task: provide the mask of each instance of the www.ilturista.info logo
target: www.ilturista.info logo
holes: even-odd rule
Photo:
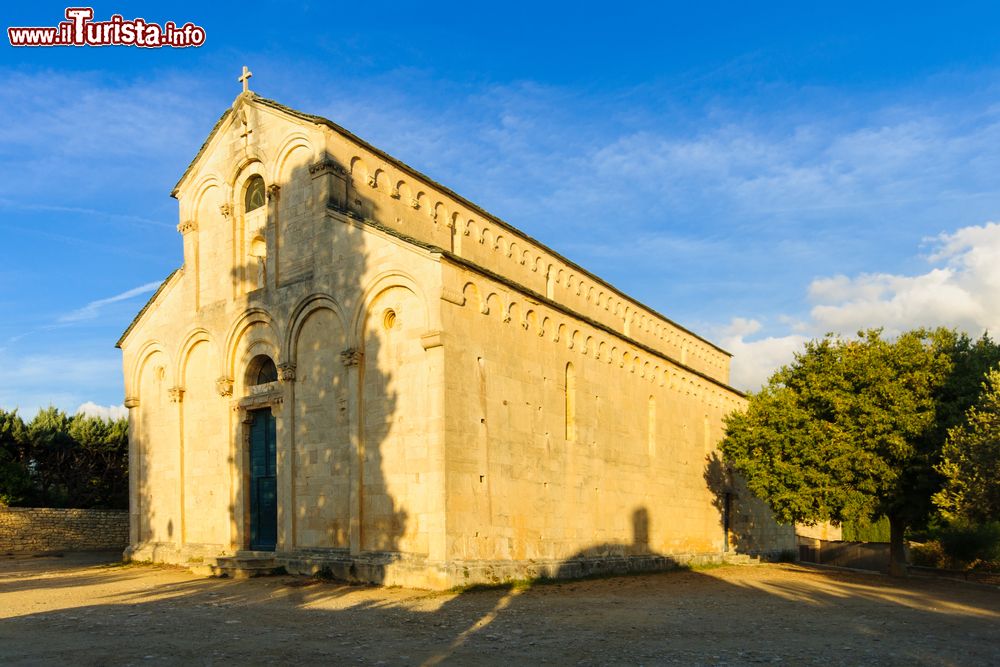
[[[134,46],[147,48],[200,46],[206,41],[205,29],[190,22],[178,27],[175,22],[169,21],[161,26],[141,18],[127,20],[118,14],[112,15],[108,21],[93,21],[94,9],[89,7],[72,7],[65,10],[66,20],[53,27],[9,27],[7,31],[11,47],[65,46]]]

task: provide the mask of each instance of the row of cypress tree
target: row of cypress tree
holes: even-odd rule
[[[126,419],[113,420],[79,414],[72,416],[53,407],[39,411],[31,421],[25,422],[16,411],[0,411],[0,506],[125,509],[128,505],[128,424]]]

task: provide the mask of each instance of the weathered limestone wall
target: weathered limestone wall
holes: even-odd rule
[[[450,293],[444,315],[447,360],[448,558],[467,561],[514,559],[573,560],[579,557],[664,556],[687,560],[691,554],[722,554],[724,535],[718,503],[706,480],[709,461],[722,434],[722,417],[742,403],[738,394],[638,347],[463,267],[451,266],[447,276]]]
[[[0,508],[0,553],[38,553],[56,551],[123,550],[128,543],[128,513],[123,510],[97,510],[34,508]]]
[[[443,364],[438,323],[439,261],[431,252],[345,214],[348,176],[325,162],[327,130],[302,126],[270,111],[246,104],[217,137],[187,185],[178,190],[184,263],[122,340],[132,448],[132,557],[184,563],[248,547],[247,411],[268,408],[275,417],[277,439],[278,551],[334,554],[393,551],[443,559],[443,520]],[[247,374],[253,359],[267,355],[279,369],[278,382],[252,387]],[[264,178],[266,205],[248,212],[244,196],[252,179]],[[350,192],[356,206],[365,206],[367,193]]]
[[[834,525],[829,522],[824,522],[813,525],[797,524],[795,527],[795,533],[797,537],[802,538],[814,539],[828,541],[839,541],[843,539],[843,530],[841,525]]]

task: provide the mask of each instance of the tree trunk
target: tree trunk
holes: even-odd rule
[[[889,516],[890,530],[890,548],[889,571],[890,576],[899,577],[907,577],[907,568],[904,543],[904,535],[906,524],[901,518]]]

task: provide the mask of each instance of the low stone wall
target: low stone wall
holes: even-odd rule
[[[124,510],[94,510],[39,508],[0,508],[0,554],[42,553],[56,551],[123,550],[128,543],[128,512]]]
[[[830,541],[811,538],[799,535],[798,539],[799,547],[799,560],[804,562],[877,571],[884,573],[888,572],[890,544],[886,543],[876,543],[837,541]]]

